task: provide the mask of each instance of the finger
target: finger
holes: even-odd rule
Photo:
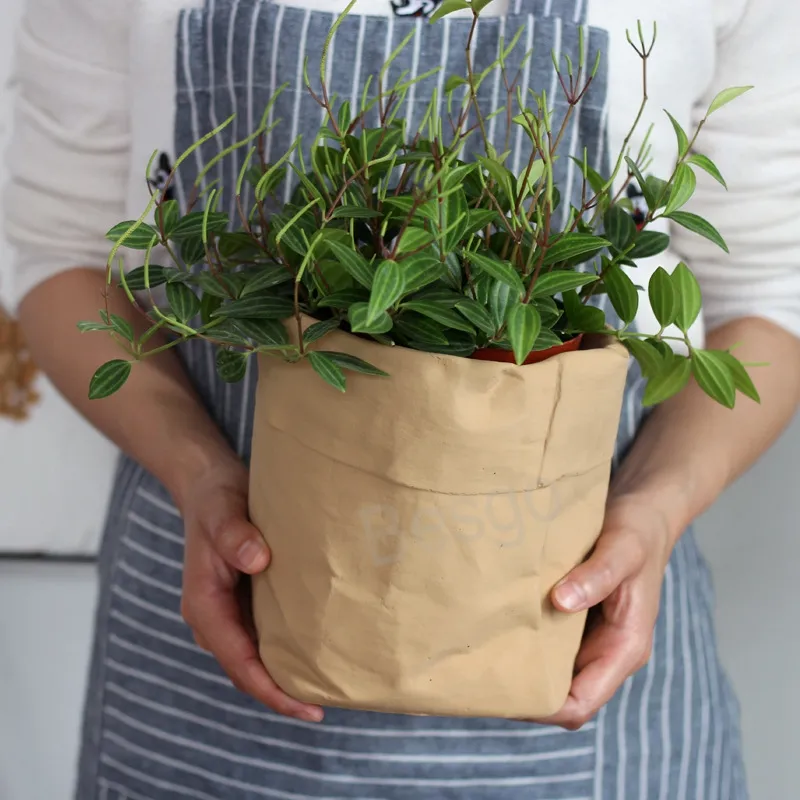
[[[614,695],[627,678],[641,667],[649,654],[650,640],[647,636],[644,641],[637,635],[612,625],[604,624],[594,629],[585,639],[579,658],[578,671],[574,678],[567,701],[560,711],[542,722],[575,730],[586,724]]]
[[[246,499],[237,492],[226,490],[215,494],[209,501],[209,505],[202,517],[208,535],[214,548],[227,564],[246,574],[255,574],[263,571],[268,566],[270,555],[269,550],[260,532],[249,520]]]
[[[244,625],[238,600],[234,593],[225,591],[215,591],[202,594],[188,594],[186,605],[190,610],[187,614],[196,633],[207,645],[235,686],[241,691],[253,697],[280,714],[314,722],[322,721],[323,712],[320,707],[295,700],[280,689],[271,678],[261,662],[256,648]]]
[[[626,579],[637,573],[643,565],[646,553],[640,535],[622,530],[616,530],[601,535],[593,552],[587,560],[574,569],[554,587],[551,596],[553,604],[562,611],[575,612],[583,610],[601,603]]]

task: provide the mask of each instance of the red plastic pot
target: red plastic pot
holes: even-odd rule
[[[544,350],[532,351],[522,364],[528,365],[542,362],[553,356],[567,352],[578,351],[584,334],[579,335],[559,345],[548,348]],[[496,348],[484,348],[474,352],[471,357],[476,359],[499,362],[516,363],[513,351]]]

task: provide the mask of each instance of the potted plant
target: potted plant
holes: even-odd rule
[[[254,611],[263,659],[281,688],[300,699],[326,705],[418,713],[538,717],[557,711],[568,691],[585,617],[557,613],[547,602],[550,588],[588,553],[600,532],[629,353],[647,378],[646,403],[658,403],[677,393],[692,377],[714,400],[733,407],[736,391],[758,398],[747,372],[731,353],[695,348],[686,335],[701,309],[700,289],[688,266],[656,270],[646,290],[661,329],[645,335],[632,328],[641,291],[625,270],[667,248],[669,236],[650,227],[663,216],[726,247],[711,223],[681,209],[693,193],[697,167],[724,183],[714,163],[692,150],[703,120],[691,140],[674,119],[680,154],[668,178],[645,177],[647,148],[634,157],[627,149],[647,97],[609,175],[599,175],[584,158],[575,160],[583,180],[581,205],[569,208],[566,225],[555,224],[560,200],[553,172],[565,129],[590,87],[598,64],[556,64],[567,110],[557,122],[545,92],[523,95],[504,65],[518,34],[489,69],[474,73],[469,33],[465,75],[451,76],[444,85],[447,113],[443,119],[434,93],[419,129],[409,131],[398,113],[414,81],[404,76],[384,87],[387,66],[356,109],[328,95],[323,51],[318,89],[305,81],[324,112],[324,122],[309,149],[299,140],[273,164],[263,161],[269,107],[256,131],[233,147],[248,149],[236,186],[238,220],[218,209],[219,187],[201,190],[205,175],[234,148],[219,153],[201,172],[186,210],[167,196],[170,178],[138,220],[120,223],[110,231],[109,282],[121,248],[142,252],[142,265],[116,277],[133,304],[143,303],[153,326],[137,340],[127,322],[107,312],[81,328],[108,331],[120,341],[126,356],[100,366],[90,385],[96,399],[121,389],[134,363],[157,353],[146,342],[157,329],[175,333],[167,348],[198,336],[218,344],[216,368],[224,381],[242,380],[249,359],[258,359],[259,380],[251,470],[251,515],[274,553],[270,569],[254,579]],[[530,139],[530,156],[516,175],[486,134],[489,118],[476,102],[480,84],[499,70],[508,92],[504,112]],[[635,179],[648,202],[645,220],[635,225],[624,189]],[[436,16],[471,7],[474,28],[484,3],[446,0]],[[591,301],[606,292],[620,324],[615,324]],[[640,29],[635,48],[646,69],[652,48]],[[710,115],[745,89],[723,91],[707,111]],[[469,161],[460,155],[471,138],[481,141],[481,154]],[[170,266],[151,263],[156,246],[168,253]],[[296,185],[288,203],[280,201],[287,180]]]

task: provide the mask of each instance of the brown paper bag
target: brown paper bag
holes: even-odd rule
[[[547,599],[552,586],[587,555],[601,529],[628,360],[626,350],[618,343],[556,356],[540,364],[521,367],[389,347],[339,332],[324,338],[324,349],[352,353],[389,372],[390,379],[349,373],[344,395],[324,383],[307,364],[287,364],[277,358],[261,357],[251,471],[251,516],[273,551],[271,567],[254,581],[254,611],[262,659],[276,682],[293,697],[322,705],[400,713],[525,718],[554,714],[567,697],[586,615],[557,613]]]

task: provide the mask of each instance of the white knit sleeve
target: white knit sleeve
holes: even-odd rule
[[[730,256],[708,241],[674,224],[672,231],[674,247],[697,275],[703,294],[707,330],[734,319],[749,316],[765,317],[800,337],[800,48],[796,42],[800,29],[800,3],[781,0],[748,0],[744,14],[719,44],[716,74],[712,86],[696,108],[696,121],[700,120],[718,90],[732,86],[753,84],[755,89],[712,115],[700,135],[696,149],[715,161],[728,183],[727,192],[711,178],[698,170],[698,190],[685,210],[700,214],[717,227],[730,248]]]
[[[14,111],[10,143],[5,157],[9,179],[4,196],[5,232],[14,252],[13,293],[17,302],[32,288],[57,273],[76,266],[104,266],[108,252],[105,231],[123,218],[129,162],[128,33],[128,10],[132,4],[122,0],[27,0],[18,34],[14,75]]]

